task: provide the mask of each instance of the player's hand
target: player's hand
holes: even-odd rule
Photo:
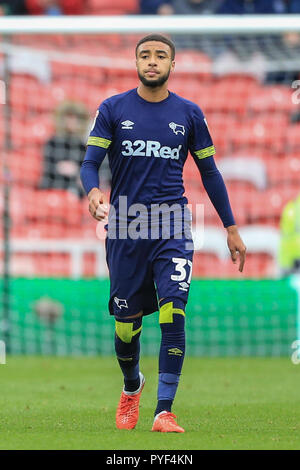
[[[233,226],[227,227],[228,236],[227,237],[227,243],[231,254],[231,258],[234,264],[238,263],[237,262],[238,256],[239,254],[239,271],[242,272],[243,270],[244,265],[246,256],[246,247],[243,242],[240,236],[236,225],[231,225]]]
[[[108,206],[105,202],[104,199],[104,195],[101,191],[101,190],[97,188],[93,188],[88,194],[89,204],[89,211],[92,216],[97,220],[99,221],[103,221],[108,215]]]

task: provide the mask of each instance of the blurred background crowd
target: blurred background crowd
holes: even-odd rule
[[[129,13],[166,15],[179,14],[277,14],[300,13],[300,0],[139,0],[136,9]],[[95,13],[102,14],[107,7],[106,3],[101,0],[90,0],[86,1],[80,0],[0,0],[0,9],[2,15],[75,15]]]

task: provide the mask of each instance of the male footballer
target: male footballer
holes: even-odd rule
[[[108,230],[106,240],[106,257],[110,279],[109,311],[115,318],[115,351],[124,379],[124,384],[116,414],[116,426],[120,429],[133,429],[138,422],[140,397],[145,383],[145,378],[139,368],[140,342],[143,316],[159,311],[159,322],[161,330],[157,400],[152,431],[181,433],[185,430],[178,424],[172,408],[180,378],[185,352],[185,316],[192,270],[193,244],[186,229],[185,210],[187,199],[183,196],[184,190],[182,176],[184,164],[190,152],[200,172],[203,184],[227,232],[227,241],[233,263],[239,262],[239,271],[243,271],[246,249],[240,237],[231,209],[225,184],[214,162],[215,149],[202,111],[196,104],[168,91],[168,80],[175,67],[175,46],[169,39],[161,35],[153,34],[140,39],[136,47],[136,64],[139,81],[138,87],[105,100],[98,109],[94,125],[88,139],[86,155],[81,168],[81,179],[89,200],[89,211],[96,220],[104,220],[108,215]],[[107,152],[112,174],[112,180],[109,212],[99,185],[98,170]],[[156,208],[161,209],[159,218],[154,219],[151,212]],[[133,228],[137,227],[135,215],[139,222],[140,236]],[[164,217],[168,212],[169,222]]]

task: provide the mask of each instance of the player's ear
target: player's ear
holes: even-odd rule
[[[175,68],[175,60],[172,60],[171,65],[171,72],[173,72]]]

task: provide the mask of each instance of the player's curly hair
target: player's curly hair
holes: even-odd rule
[[[171,59],[174,60],[175,56],[175,46],[173,42],[168,38],[165,36],[158,34],[152,34],[148,35],[139,40],[136,46],[136,50],[135,51],[137,57],[137,50],[139,46],[145,42],[151,41],[155,41],[162,42],[166,44],[170,47],[171,51]]]

